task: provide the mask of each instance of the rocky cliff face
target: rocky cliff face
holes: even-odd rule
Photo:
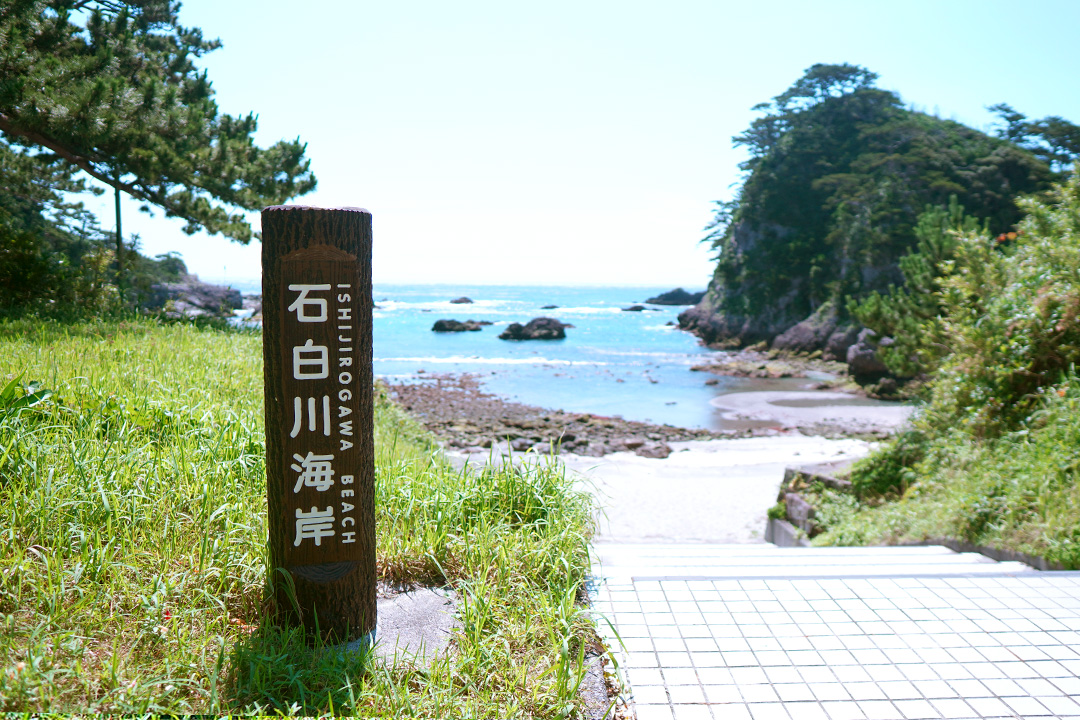
[[[694,333],[707,344],[724,347],[744,347],[760,342],[768,342],[800,320],[803,315],[791,311],[791,305],[796,296],[796,291],[778,299],[776,305],[756,314],[745,314],[722,309],[725,293],[724,289],[711,287],[701,302],[678,315],[679,327]]]

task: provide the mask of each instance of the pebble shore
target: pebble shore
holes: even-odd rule
[[[768,428],[738,431],[711,431],[652,424],[586,413],[572,413],[515,403],[482,391],[478,379],[471,375],[426,374],[415,382],[388,384],[388,396],[422,424],[450,449],[476,453],[503,452],[568,453],[596,457],[616,452],[630,451],[645,457],[663,458],[672,452],[668,442],[773,435],[778,431]]]

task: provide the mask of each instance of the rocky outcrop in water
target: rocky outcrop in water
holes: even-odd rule
[[[648,304],[658,305],[679,306],[694,305],[700,302],[705,295],[705,291],[692,293],[687,291],[680,287],[648,299],[644,302]]]
[[[480,331],[483,324],[491,324],[489,323],[483,323],[471,320],[463,322],[452,319],[440,319],[433,324],[432,331],[441,333],[450,332]]]
[[[541,317],[530,320],[527,324],[511,323],[498,337],[504,340],[552,340],[565,338],[565,332],[564,328],[569,327],[557,319]]]
[[[464,296],[448,301],[452,304],[472,304],[474,301],[467,297]]]

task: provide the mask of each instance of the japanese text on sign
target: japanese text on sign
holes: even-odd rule
[[[348,558],[348,546],[357,540],[354,479],[358,473],[353,424],[360,413],[353,371],[357,356],[353,322],[355,284],[338,281],[350,275],[338,266],[330,273],[327,263],[289,263],[284,302],[287,310],[283,317],[283,381],[285,392],[285,475],[292,500],[287,500],[294,529],[292,545],[297,563],[329,562]],[[288,282],[299,275],[308,282]],[[334,282],[310,282],[330,278]]]

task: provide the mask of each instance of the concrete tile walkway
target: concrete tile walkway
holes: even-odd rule
[[[997,563],[980,555],[954,553],[945,548],[779,548],[769,545],[598,544],[596,573],[600,581],[594,605],[599,626],[612,647],[624,646],[619,658],[638,720],[712,718],[719,720],[914,720],[923,718],[1080,717],[1080,573],[1041,573],[1018,563]]]

